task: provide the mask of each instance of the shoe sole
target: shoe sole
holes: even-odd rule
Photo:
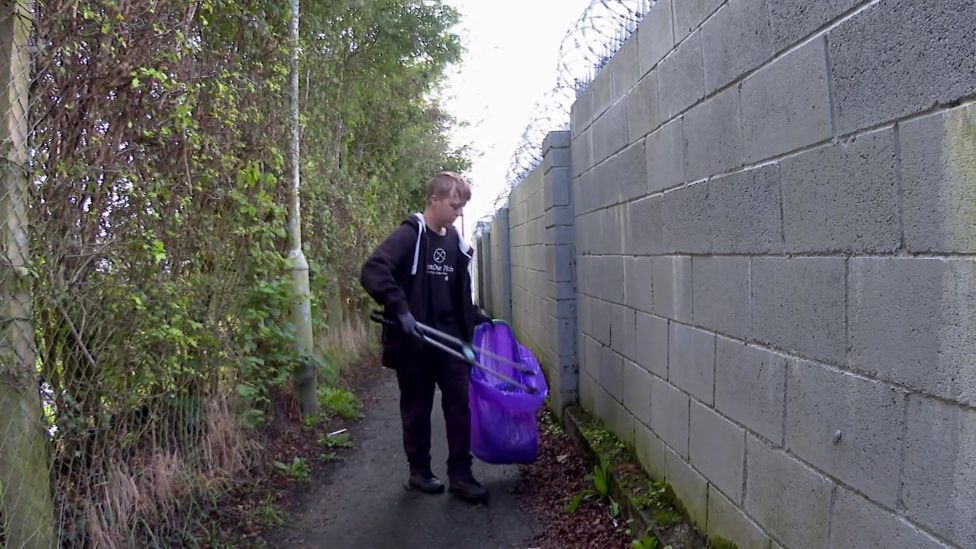
[[[426,490],[415,484],[408,481],[404,483],[404,488],[409,491],[417,491],[426,494],[435,495],[444,493],[445,487],[442,485],[437,488],[433,490]]]
[[[483,504],[487,504],[489,500],[489,495],[487,494],[483,496],[472,496],[456,490],[448,490],[453,496],[470,503]]]

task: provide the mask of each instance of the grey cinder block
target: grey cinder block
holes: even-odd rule
[[[700,256],[692,258],[693,302],[693,317],[695,324],[720,333],[747,338],[751,330],[750,299],[750,261],[748,257],[735,256],[715,257]]]
[[[829,139],[832,135],[831,115],[826,70],[826,58],[823,40],[819,38],[775,61],[748,78],[741,84],[742,122],[746,161],[756,161],[769,158]]]
[[[541,147],[543,155],[547,155],[552,149],[562,149],[570,147],[571,135],[570,131],[564,130],[554,130],[548,132],[544,138]]]
[[[716,409],[777,445],[783,445],[784,408],[788,358],[784,356],[720,336],[717,341],[715,382],[716,386]]]
[[[976,442],[976,411],[926,398],[911,396],[909,405],[903,497],[909,518],[962,547],[976,547]]]
[[[648,313],[653,311],[652,286],[652,262],[650,258],[640,257],[625,258],[625,302],[629,307]]]
[[[672,5],[672,0],[659,0],[645,16],[638,29],[638,60],[641,75],[646,74],[665,56],[674,48],[674,41]]]
[[[628,307],[621,305],[611,305],[611,347],[614,351],[627,358],[633,360],[636,355],[635,351],[636,337],[636,326],[635,311]]]
[[[671,323],[669,341],[669,372],[668,379],[672,384],[689,393],[699,400],[709,404],[713,403],[715,354],[715,335],[711,333],[677,323]]]
[[[713,486],[709,486],[707,531],[710,536],[718,536],[728,539],[736,544],[740,549],[766,549],[769,543],[769,539],[760,527],[756,524],[741,510],[741,506],[733,503]]]
[[[976,340],[973,336],[973,320],[976,316],[976,261],[965,259],[908,258],[855,258],[851,260],[850,317],[850,362],[853,367],[882,379],[899,383],[938,396],[971,405],[976,404],[976,370],[972,366],[976,361]]]
[[[625,360],[623,364],[623,375],[624,379],[623,392],[623,404],[633,415],[636,420],[647,426],[651,425],[651,397],[652,375],[648,371],[631,361]]]
[[[574,135],[570,145],[571,171],[573,178],[577,178],[584,172],[592,167],[593,163],[592,141],[593,131],[587,130]]]
[[[653,196],[630,202],[626,205],[627,211],[626,219],[628,220],[626,238],[627,252],[637,255],[654,255],[664,253],[666,249],[664,243],[664,230],[663,213],[660,208],[664,198],[657,196]]]
[[[551,227],[565,227],[570,229],[566,232],[573,233],[573,220],[574,215],[572,206],[556,206],[546,211],[544,222],[547,229]]]
[[[551,217],[546,217],[546,227],[562,224],[571,224],[572,220],[572,209],[570,208],[571,198],[571,179],[569,176],[569,169],[566,167],[555,168],[555,169],[546,175],[546,184],[544,194],[544,207],[547,214],[553,210],[560,211],[565,211],[569,214],[569,218]]]
[[[684,322],[690,322],[692,315],[692,283],[691,258],[686,256],[666,256],[652,258],[652,265],[653,308],[656,315]]]
[[[786,444],[791,452],[819,469],[853,487],[878,502],[895,508],[899,490],[905,392],[889,385],[857,377],[847,372],[828,368],[811,362],[796,360],[791,365],[788,386]]]
[[[841,258],[756,258],[752,260],[752,294],[753,338],[794,353],[842,364],[846,358],[846,312],[845,303],[846,273],[845,260]]]
[[[696,32],[659,63],[658,69],[661,116],[662,121],[667,121],[697,102],[704,96],[704,77],[702,61],[701,32]],[[677,5],[684,3],[679,1]]]
[[[662,318],[638,312],[636,318],[637,340],[636,344],[637,362],[642,366],[663,379],[667,379],[668,373],[668,346],[669,332],[668,321]]]
[[[591,329],[588,333],[596,340],[606,345],[610,345],[610,325],[611,319],[609,303],[599,299],[588,297],[586,300],[590,317],[589,324]]]
[[[639,70],[638,49],[639,33],[632,33],[613,57],[611,75],[614,99],[615,101],[625,96],[642,76]]]
[[[619,204],[602,210],[602,216],[601,227],[602,233],[597,238],[601,242],[600,246],[606,254],[621,255],[625,253],[629,254],[631,253],[627,248],[625,239],[627,238],[630,224],[629,219],[629,204]]]
[[[575,216],[573,224],[576,253],[581,256],[601,253],[596,243],[597,236],[600,234],[602,213],[597,211]]]
[[[745,431],[700,403],[692,400],[690,414],[690,446],[689,450],[690,462],[715,486],[735,502],[741,502],[743,486],[745,447]]]
[[[685,170],[684,150],[683,117],[679,117],[647,136],[645,141],[647,166],[647,192],[654,193],[678,186],[686,181]]]
[[[769,17],[772,36],[772,43],[775,50],[779,51],[797,42],[820,27],[836,18],[860,2],[860,0],[820,0],[816,2],[811,2],[807,0],[766,0],[768,5]]]
[[[670,447],[682,457],[687,459],[688,453],[689,421],[689,397],[673,386],[655,376],[652,380],[651,405],[651,426],[653,431]]]
[[[618,403],[623,401],[623,357],[616,353],[609,347],[601,347],[600,354],[600,364],[597,374],[597,380],[607,393],[609,393]]]
[[[591,169],[573,180],[572,189],[572,199],[576,215],[581,215],[597,209],[600,200],[598,183],[594,176],[594,170]]]
[[[702,254],[712,252],[712,221],[709,214],[708,203],[708,182],[700,182],[684,187],[679,188],[662,195],[662,214],[664,226],[663,235],[666,250],[678,253],[691,253]]]
[[[908,122],[900,126],[905,243],[911,252],[957,253],[976,253],[976,231],[973,227],[976,216],[976,165],[976,107],[968,105]]]
[[[670,449],[666,449],[666,465],[667,479],[685,507],[691,520],[701,527],[705,526],[707,515],[707,480],[690,466],[685,460]]]
[[[674,0],[674,27],[675,41],[679,42],[687,36],[692,31],[704,22],[725,0]]]
[[[776,253],[784,248],[782,217],[781,184],[780,170],[775,164],[760,167],[713,179],[708,182],[707,204],[711,235],[711,252],[716,253],[746,253],[757,254]]]
[[[833,483],[794,458],[781,451],[774,450],[754,437],[747,435],[747,472],[745,510],[763,527],[788,547],[825,547],[827,529],[823,526],[828,524]]]
[[[590,124],[593,118],[592,111],[592,91],[588,86],[576,99],[571,106],[570,111],[570,128],[574,142],[578,137]]]
[[[628,116],[627,120],[629,140],[632,143],[637,141],[660,126],[660,116],[658,92],[658,80],[657,71],[650,73],[640,80],[636,86],[626,97]]]
[[[603,192],[606,196],[604,203],[613,203],[630,200],[645,194],[646,190],[647,167],[644,143],[640,141],[629,146],[596,168],[602,178]]]
[[[846,489],[838,487],[831,520],[830,547],[895,547],[909,549],[947,548],[948,546],[936,540],[907,521]]]
[[[685,174],[690,182],[728,171],[741,165],[743,160],[743,143],[742,126],[740,122],[739,93],[737,89],[730,88],[691,109],[684,117]]]
[[[766,0],[730,0],[711,17],[702,27],[706,93],[710,93],[734,80],[769,59],[772,54],[771,37]]]
[[[593,143],[594,162],[598,165],[605,160],[625,147],[629,144],[628,135],[627,104],[624,100],[614,104],[599,118],[594,123],[591,130],[594,132]]]
[[[624,281],[623,258],[618,256],[585,257],[585,265],[589,272],[586,282],[589,293],[594,296],[615,303],[624,303]]]
[[[838,130],[842,133],[875,125],[927,109],[936,104],[945,104],[976,93],[976,24],[976,3],[971,0],[920,0],[909,3],[899,0],[882,0],[832,30],[828,37]]]
[[[569,168],[571,160],[571,151],[569,147],[555,147],[550,149],[545,153],[541,167],[544,175],[547,177],[551,176],[554,170],[561,169],[562,171],[560,175],[568,179],[571,176]],[[546,197],[544,206],[546,209],[553,204]]]
[[[587,93],[590,94],[591,120],[591,124],[599,118],[613,102],[612,77],[610,73],[611,64],[598,71],[588,86]]]
[[[580,371],[585,372],[592,377],[596,376],[599,372],[602,349],[602,344],[588,334],[581,334],[579,341],[580,363]]]
[[[592,411],[595,409],[596,398],[595,394],[599,387],[589,371],[581,366],[579,380],[579,392],[580,404],[586,409]]]
[[[663,441],[646,426],[638,422],[635,422],[635,449],[638,459],[648,472],[657,479],[664,479],[666,475],[665,457],[666,447]]]
[[[787,249],[794,252],[863,252],[883,253],[897,250],[901,243],[898,208],[896,164],[894,139],[892,130],[882,130],[858,137],[854,142],[819,148],[785,160],[781,163],[784,228]]]

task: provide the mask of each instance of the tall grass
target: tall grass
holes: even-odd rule
[[[344,373],[354,369],[369,354],[378,350],[378,337],[376,331],[371,328],[364,319],[358,316],[352,315],[342,319],[334,326],[329,326],[320,330],[316,338],[316,349],[319,355],[324,357],[330,368],[326,381],[333,383]]]

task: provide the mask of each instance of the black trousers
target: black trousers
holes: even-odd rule
[[[470,368],[468,364],[435,349],[426,348],[410,366],[396,369],[400,393],[400,408],[403,430],[403,443],[411,473],[430,471],[431,422],[435,385],[440,388],[442,395],[442,408],[445,419],[449,452],[447,463],[449,479],[460,479],[470,474],[472,459],[470,452],[470,420],[469,397]]]

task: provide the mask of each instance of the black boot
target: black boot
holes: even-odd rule
[[[489,491],[484,487],[470,474],[460,477],[451,479],[449,491],[457,497],[466,501],[473,503],[487,503],[489,496]]]
[[[424,493],[431,494],[436,494],[443,493],[445,488],[443,483],[430,471],[412,472],[406,484],[407,489],[416,489]]]

